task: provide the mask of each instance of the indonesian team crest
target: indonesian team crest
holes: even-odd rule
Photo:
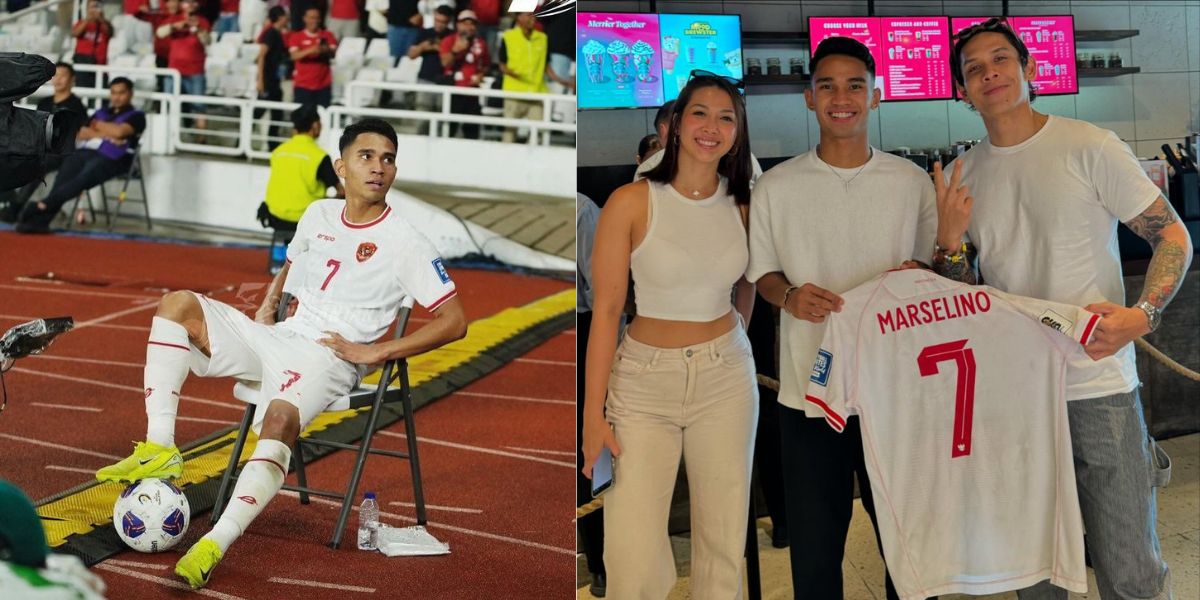
[[[358,247],[356,253],[356,258],[359,263],[364,262],[375,254],[377,250],[376,244],[369,242],[363,242]]]

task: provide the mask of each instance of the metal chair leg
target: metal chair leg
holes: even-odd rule
[[[142,199],[147,227],[148,230],[152,229],[152,222],[149,214],[148,205],[148,196],[146,192],[144,173],[142,173],[140,163],[140,156],[135,160],[139,161],[138,171],[139,175],[138,180],[142,194]]]
[[[246,438],[253,422],[255,405],[249,404],[239,428],[230,459],[222,478],[213,507],[211,522],[215,524],[223,511],[226,502],[231,492],[230,487],[241,454],[244,447]]]
[[[418,453],[417,440],[413,415],[413,411],[406,359],[401,359],[400,364],[401,390],[410,467],[412,476],[414,493],[414,501],[416,509],[418,525],[425,525],[427,521]]]
[[[298,483],[298,487],[303,488],[307,488],[306,474],[304,468],[304,463],[302,455],[303,441],[301,438],[297,438],[292,457],[292,467],[297,476]],[[300,503],[306,505],[310,503],[308,491],[299,491]]]
[[[359,483],[376,427],[383,400],[396,362],[388,361],[384,367],[379,386],[376,391],[365,431],[356,462],[333,536],[329,546],[334,549],[338,548],[349,515],[351,504],[356,498]]]

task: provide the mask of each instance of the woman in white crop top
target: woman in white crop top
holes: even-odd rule
[[[592,256],[593,318],[587,352],[583,433],[584,473],[588,478],[602,448],[609,447],[616,458],[615,482],[605,497],[605,563],[609,598],[663,600],[674,585],[676,575],[666,523],[681,456],[688,472],[692,522],[691,598],[729,600],[740,596],[753,445],[758,406],[754,364],[743,324],[749,320],[755,289],[743,277],[748,261],[746,226],[751,169],[744,101],[731,79],[696,71],[674,105],[662,162],[641,181],[623,186],[612,194],[601,213]],[[631,273],[637,312],[618,348],[617,329]]]

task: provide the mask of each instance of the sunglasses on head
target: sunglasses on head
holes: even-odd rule
[[[715,79],[723,81],[737,89],[740,94],[744,94],[745,85],[743,80],[738,79],[728,76],[722,75],[705,70],[696,69],[691,71],[688,82],[698,79]]]
[[[994,32],[1003,29],[1007,29],[1012,30],[1005,17],[994,17],[965,29],[953,35],[953,39],[957,40],[974,35],[981,32]]]

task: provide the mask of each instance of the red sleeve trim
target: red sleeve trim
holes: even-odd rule
[[[441,307],[444,303],[453,297],[457,295],[457,290],[452,290],[442,297],[426,306],[427,310],[434,311]]]
[[[845,424],[845,419],[833,410],[822,400],[806,393],[805,400],[819,407],[826,414],[826,420],[832,428],[839,432],[843,431]]]
[[[152,341],[148,341],[147,344],[150,345],[156,345],[168,347],[175,348],[191,352],[189,347],[176,344],[167,343]]]
[[[1096,324],[1101,317],[1097,314],[1093,314],[1084,329],[1079,342],[1085,346],[1088,342],[1094,330]]]

